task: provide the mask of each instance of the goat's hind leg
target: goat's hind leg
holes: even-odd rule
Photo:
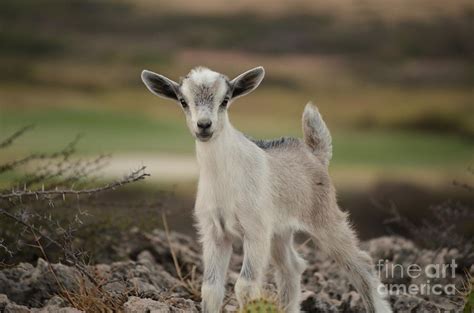
[[[278,289],[278,297],[281,305],[287,313],[293,313],[300,312],[299,307],[301,288],[301,276],[306,266],[305,262],[298,254],[295,250],[293,244],[293,233],[289,231],[282,234],[275,234],[272,240],[272,258],[275,269],[275,278]]]
[[[366,307],[366,312],[371,313],[391,313],[392,311],[389,304],[379,292],[380,281],[375,272],[371,257],[365,252],[358,247],[358,241],[356,235],[347,222],[345,217],[343,219],[328,223],[319,223],[311,225],[309,233],[313,235],[313,239],[318,247],[336,261],[345,271],[348,275],[350,281],[358,291]]]

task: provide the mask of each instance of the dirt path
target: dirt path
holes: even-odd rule
[[[337,188],[360,190],[365,190],[377,184],[381,181],[405,182],[421,186],[439,188],[447,183],[450,184],[455,179],[460,181],[469,182],[474,178],[466,171],[454,170],[449,168],[443,169],[424,168],[398,167],[374,167],[362,165],[338,165],[332,164],[330,168],[330,173]],[[128,173],[133,170],[143,165],[147,166],[147,171],[152,175],[148,181],[159,183],[173,183],[188,182],[196,180],[198,176],[198,166],[194,154],[185,155],[181,154],[166,154],[158,153],[156,154],[131,154],[113,155],[108,166],[103,169],[103,174],[109,178],[115,178]]]
[[[103,171],[104,175],[114,177],[125,174],[143,165],[147,166],[147,172],[151,174],[150,180],[157,182],[178,182],[194,180],[198,177],[198,167],[194,155],[188,155],[151,154],[149,155],[142,154],[138,155],[123,155],[113,156],[108,166]]]

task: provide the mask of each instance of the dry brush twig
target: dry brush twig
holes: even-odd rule
[[[76,214],[72,223],[64,226],[49,213],[31,212],[27,205],[40,209],[43,202],[37,200],[46,200],[51,206],[55,197],[62,197],[65,201],[67,195],[74,195],[78,200],[81,195],[91,195],[118,188],[122,186],[142,180],[149,176],[144,165],[121,179],[92,188],[88,176],[104,166],[106,156],[100,156],[90,161],[84,160],[71,160],[71,156],[75,151],[76,145],[80,137],[78,136],[61,151],[50,153],[34,153],[22,158],[0,165],[0,175],[34,161],[38,161],[36,170],[33,175],[28,175],[23,178],[22,188],[17,185],[0,192],[0,215],[14,222],[6,225],[11,225],[13,233],[2,232],[2,235],[10,236],[10,243],[12,247],[20,246],[20,240],[28,247],[36,248],[48,264],[48,268],[52,275],[62,297],[74,307],[90,312],[120,311],[123,301],[103,288],[108,283],[98,279],[86,260],[87,256],[74,245],[76,227],[71,224],[83,223]],[[62,261],[76,269],[80,277],[79,291],[67,290],[58,278],[47,251],[50,245],[63,254]],[[0,143],[0,149],[8,146],[32,127],[28,126],[21,129]],[[10,255],[12,253],[4,240],[0,238],[0,252]],[[75,182],[83,188],[74,187]],[[0,265],[7,264],[0,260]]]
[[[33,153],[25,157],[0,165],[0,173],[4,173],[12,170],[18,167],[26,164],[32,161],[37,160],[42,160],[53,159],[58,157],[62,157],[67,158],[75,152],[75,148],[78,142],[82,135],[78,135],[74,140],[69,143],[61,150],[50,154],[46,153]]]
[[[151,175],[145,172],[146,166],[142,166],[142,167],[134,171],[120,180],[94,188],[74,190],[75,189],[58,189],[58,188],[50,190],[44,189],[44,187],[40,190],[31,190],[25,189],[21,190],[17,189],[12,189],[11,192],[5,193],[0,194],[0,199],[22,198],[27,197],[36,197],[37,199],[41,197],[56,196],[63,196],[63,198],[67,195],[74,195],[78,196],[83,195],[89,195],[114,189],[121,186],[142,180]]]
[[[168,225],[165,213],[162,213],[162,221],[170,251],[177,275],[182,287],[186,289],[190,293],[194,299],[200,299],[201,295],[195,276],[195,271],[196,269],[194,265],[191,272],[184,276],[182,274],[181,267],[178,260],[177,256],[172,244]],[[192,277],[189,280],[188,277]]]
[[[21,136],[26,132],[34,128],[34,125],[29,125],[20,129],[11,135],[1,142],[0,143],[0,149],[6,148],[7,147],[11,145],[14,141],[15,140]]]

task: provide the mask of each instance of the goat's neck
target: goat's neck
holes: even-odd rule
[[[243,135],[233,127],[230,123],[226,123],[226,124],[216,138],[211,139],[209,142],[204,142],[196,141],[196,152],[197,158],[201,171],[212,168],[219,168],[224,167],[230,163],[238,154],[243,153],[244,145]]]

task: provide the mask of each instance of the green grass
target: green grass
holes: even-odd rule
[[[454,136],[448,135],[443,135],[413,131],[376,131],[366,132],[353,132],[337,133],[334,137],[334,163],[339,164],[351,164],[388,166],[392,165],[409,167],[414,166],[420,167],[427,166],[443,167],[458,166],[465,168],[474,160],[474,147],[469,140]]]
[[[0,130],[3,137],[24,125],[34,124],[36,127],[17,142],[11,150],[17,153],[38,152],[49,152],[54,151],[70,142],[78,133],[84,136],[78,146],[79,152],[89,154],[124,152],[140,152],[159,151],[188,152],[192,143],[183,124],[168,120],[155,120],[139,114],[121,114],[116,112],[69,109],[46,109],[39,111],[29,111],[25,112],[15,111],[3,112],[0,118],[1,125]]]
[[[34,152],[49,152],[57,150],[73,139],[79,132],[85,136],[78,146],[79,153],[86,154],[113,153],[147,153],[151,152],[172,153],[192,153],[194,149],[193,141],[182,118],[154,118],[138,113],[122,113],[105,111],[66,109],[44,109],[40,111],[30,110],[24,112],[3,110],[0,119],[1,124],[0,129],[2,138],[24,125],[35,124],[34,130],[24,135],[15,145],[3,152],[11,156]],[[460,137],[413,131],[352,131],[341,129],[334,129],[334,165],[400,166],[459,167],[465,168],[473,161],[474,149],[471,141]],[[252,128],[251,135],[258,137],[278,136],[288,134],[298,135],[299,120],[289,125],[262,122],[260,128],[258,124]]]

